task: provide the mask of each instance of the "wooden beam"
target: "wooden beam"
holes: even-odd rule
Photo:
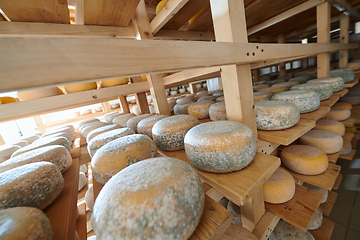
[[[273,66],[274,64],[278,64],[284,62],[288,62],[301,59],[306,57],[307,58],[311,56],[312,55],[304,55],[300,56],[287,58],[282,58],[271,60],[267,60],[259,62],[253,63],[251,64],[251,68],[254,69],[256,69],[269,66]]]
[[[283,62],[279,64],[279,77],[285,77],[286,73],[286,64],[287,63]],[[278,43],[285,43],[285,39],[283,34],[280,34],[278,37]]]
[[[84,0],[76,0],[75,7],[76,7],[75,18],[75,24],[82,25],[84,25]]]
[[[351,14],[349,15],[355,19],[355,20],[359,21],[360,19],[360,13],[354,8],[345,0],[333,0],[330,2],[335,2],[341,5],[346,11],[347,12]]]
[[[130,113],[129,103],[128,102],[126,96],[119,96],[119,103],[121,108],[124,113]]]
[[[349,41],[349,16],[344,14],[341,14],[340,19],[340,43],[348,43]],[[339,52],[339,68],[347,68],[348,64],[348,50],[343,50]]]
[[[151,31],[154,36],[171,18],[190,0],[169,0],[164,6],[155,18],[151,21],[150,26]]]
[[[248,29],[248,34],[250,35],[260,31],[268,27],[287,19],[295,15],[305,11],[318,5],[319,4],[324,2],[326,0],[309,0],[299,5],[279,14],[259,24]]]
[[[169,40],[190,40],[197,41],[195,40],[208,41],[215,40],[215,36],[213,32],[205,32],[191,31],[171,30],[162,29],[157,32],[155,36],[153,36],[154,39]]]
[[[323,2],[317,6],[317,42],[320,43],[330,43],[330,4],[327,2]],[[317,57],[317,77],[320,78],[327,77],[329,76],[330,68],[330,54],[328,53],[320,53]]]
[[[149,105],[147,99],[146,93],[144,92],[140,92],[142,93],[136,93],[135,96],[136,103],[139,109],[140,114],[145,114],[150,113],[149,109]],[[140,76],[136,76],[131,78],[130,79],[132,83],[138,83],[142,81]]]

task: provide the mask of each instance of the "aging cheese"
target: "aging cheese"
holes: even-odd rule
[[[323,78],[315,79],[308,81],[309,83],[316,82],[322,82],[329,83],[334,87],[333,92],[337,92],[342,90],[344,87],[344,80],[340,77],[330,77],[328,78]]]
[[[202,119],[209,118],[209,109],[211,105],[215,103],[214,101],[208,100],[207,101],[203,101],[194,103],[191,103],[188,108],[188,114],[193,116],[199,119]],[[199,100],[201,100],[200,98]]]
[[[351,115],[351,111],[348,109],[340,107],[332,107],[330,111],[329,111],[327,116],[328,116],[330,120],[342,121],[348,119]]]
[[[254,234],[247,229],[241,226],[233,224],[231,224],[219,239],[220,240],[232,240],[236,239],[255,240],[259,240]]]
[[[352,149],[352,144],[351,143],[347,146],[349,147],[343,147],[340,154],[343,155],[345,155],[351,153]]]
[[[94,201],[94,194],[93,185],[91,184],[86,192],[85,195],[84,200],[85,198],[85,202],[87,206],[87,208],[88,206],[90,210],[93,211]]]
[[[207,172],[225,173],[230,172],[237,171],[247,166],[254,158],[256,151],[256,142],[252,131],[246,125],[239,122],[231,121],[215,121],[206,123],[196,126],[189,130],[185,136],[184,142],[185,144],[185,150],[187,157],[193,166]]]
[[[296,77],[295,77],[288,80],[288,82],[298,82],[296,83],[301,84],[306,83],[309,79],[308,77],[300,76]]]
[[[315,212],[315,213],[310,222],[308,228],[308,230],[314,230],[320,228],[322,224],[323,220],[323,215],[322,211],[320,207],[318,207],[316,211]]]
[[[194,102],[194,96],[185,96],[187,97],[180,98],[176,100],[176,104],[181,104],[190,103]]]
[[[194,101],[196,101],[202,97],[209,96],[209,93],[206,91],[200,91],[202,92],[197,92],[195,96],[194,97]]]
[[[18,102],[20,101],[16,98],[4,96],[5,97],[0,97],[0,100],[1,104],[6,104]]]
[[[332,154],[338,152],[342,149],[343,145],[343,138],[338,134],[334,132],[325,130],[311,130],[305,134],[301,137],[300,138],[300,143],[306,145],[312,146],[317,148],[321,150],[327,154]]]
[[[172,158],[152,158],[134,164],[126,168],[114,176],[101,190],[95,202],[92,218],[92,225],[95,233],[98,239],[145,239],[149,240],[156,239],[188,239],[196,228],[200,220],[204,206],[204,195],[202,183],[198,175],[192,167],[180,160]]]
[[[322,173],[327,169],[328,165],[328,158],[326,154],[322,151],[313,146],[301,145],[292,145],[284,148],[281,152],[280,158],[282,162],[286,167],[295,172],[306,175],[316,175]]]
[[[105,115],[104,114],[104,119],[106,123],[111,124],[112,124],[113,119],[117,117],[118,116],[124,115],[126,113],[120,112],[113,112],[113,113]]]
[[[0,239],[5,240],[37,240],[35,239],[44,240],[51,240],[53,235],[51,225],[49,220],[46,216],[41,210],[31,207],[16,207],[0,210],[0,222],[1,228],[0,235]]]
[[[328,195],[328,190],[323,188],[312,185],[305,182],[304,182],[303,186],[308,188],[310,192],[312,191],[316,191],[324,195],[323,196],[323,197],[320,203],[325,203],[327,201]]]
[[[78,191],[82,190],[87,184],[87,180],[86,176],[83,172],[79,172],[79,178],[78,187]]]
[[[0,146],[0,163],[1,163],[11,158],[11,155],[18,150],[22,148],[21,147],[17,145],[2,145],[4,146]]]
[[[21,147],[25,147],[25,146],[29,145],[28,141],[24,140],[19,140],[9,143],[9,145],[16,145]]]
[[[54,164],[47,162],[38,162],[24,165],[7,171],[0,174],[0,192],[2,193],[0,196],[0,209],[23,206],[30,207],[34,207],[42,210],[52,203],[61,192],[64,186],[64,179],[59,169]]]
[[[257,90],[259,91],[257,92],[262,92],[275,93],[285,91],[289,89],[288,87],[279,86],[275,86],[273,87],[265,88]]]
[[[297,124],[300,119],[300,114],[299,110],[293,103],[282,101],[259,101],[254,103],[255,107],[256,118],[257,128],[261,130],[280,130],[289,128]]]
[[[217,97],[215,101],[216,102],[220,102],[224,101],[224,96],[219,96],[221,97]]]
[[[133,135],[125,136],[112,141],[106,144],[96,151],[91,161],[92,172],[95,179],[100,183],[105,184],[110,178],[123,169],[139,161],[149,158],[155,157],[157,154],[157,149],[154,141],[147,136],[142,134],[135,134]]]
[[[267,84],[257,84],[259,85],[254,85],[253,88],[254,93],[255,92],[261,89],[265,88],[269,88],[271,86]]]
[[[87,124],[94,122],[100,122],[100,120],[96,118],[92,118],[84,120],[80,122],[79,123],[79,131],[81,127]]]
[[[127,121],[133,117],[137,116],[136,115],[132,113],[127,113],[129,114],[125,114],[117,117],[113,119],[113,124],[117,124],[123,127],[127,127],[126,126]]]
[[[265,101],[270,100],[270,98],[273,94],[274,93],[266,92],[254,92],[253,94],[254,98],[254,102],[259,101]]]
[[[332,106],[334,107],[338,107],[345,108],[349,110],[353,109],[352,108],[352,105],[350,103],[344,102],[337,102]]]
[[[143,114],[139,115],[129,119],[126,124],[127,127],[131,129],[136,133],[138,132],[137,130],[137,126],[140,121],[149,117],[153,115],[151,114]]]
[[[224,94],[225,93],[221,90],[215,92],[211,95],[213,96],[220,97],[218,96],[223,96]]]
[[[152,138],[152,128],[154,124],[164,118],[168,117],[170,116],[164,115],[154,115],[141,120],[138,124],[137,126],[137,130],[139,134],[144,134]]]
[[[103,126],[95,129],[89,132],[87,136],[86,137],[86,141],[89,142],[90,140],[98,135],[103,133],[109,131],[116,129],[122,128],[122,127],[116,124],[112,124],[104,126]]]
[[[209,116],[212,121],[228,120],[227,119],[226,111],[225,102],[217,102],[219,103],[212,104],[209,109]]]
[[[288,223],[281,219],[269,237],[269,240],[315,240],[315,239],[311,234],[309,231],[304,232],[300,230],[292,225]]]
[[[308,90],[295,90],[291,91],[286,91],[279,93],[275,93],[271,98],[271,100],[280,101],[285,101],[293,103],[299,109],[300,113],[308,113],[316,110],[320,105],[320,98],[319,94],[314,91]]]
[[[285,88],[289,89],[294,86],[297,85],[299,85],[299,83],[295,81],[290,81],[292,82],[288,82],[276,83],[271,86],[274,87],[287,87]]]
[[[350,68],[341,68],[343,69],[338,69],[330,70],[330,77],[339,77],[343,78],[344,82],[347,83],[348,83],[354,80],[355,77],[354,70]]]
[[[86,125],[80,129],[79,130],[82,135],[82,136],[86,138],[89,133],[94,130],[101,127],[109,125],[107,123],[101,122],[96,122],[91,124]]]
[[[345,133],[345,128],[344,124],[338,121],[325,119],[321,119],[316,122],[316,126],[313,129],[325,130],[332,131],[339,134],[341,136],[343,136]]]
[[[298,85],[291,87],[290,91],[291,90],[311,90],[317,92],[320,96],[320,101],[325,100],[331,97],[333,93],[334,88],[333,87],[330,83],[320,82],[311,82],[313,83],[308,82],[308,83]]]
[[[188,114],[188,108],[192,102],[187,102],[189,103],[183,103],[179,104],[181,103],[175,105],[174,108],[174,113],[175,115]]]
[[[155,142],[157,146],[161,149],[165,151],[174,151],[184,149],[184,138],[186,133],[193,127],[199,124],[199,120],[195,117],[190,115],[176,115],[162,119],[156,123],[154,125],[152,129],[152,135]]]
[[[204,96],[206,97],[202,97],[197,100],[198,103],[201,102],[215,101],[218,96]]]
[[[63,94],[62,90],[57,87],[52,87],[48,88],[36,89],[30,90],[18,91],[17,94],[20,101],[25,101],[35,99],[44,98]]]
[[[132,130],[128,128],[121,128],[119,129],[111,130],[100,134],[96,136],[88,142],[87,148],[90,156],[93,156],[97,150],[106,144],[114,140],[124,136],[135,134],[136,133]]]
[[[89,83],[85,83],[73,84],[64,86],[65,89],[67,93],[74,93],[78,92],[91,90],[96,89],[97,89],[97,85],[96,82],[87,82]]]
[[[64,128],[55,129],[50,131],[50,132],[43,134],[40,138],[46,137],[49,136],[53,136],[57,134],[60,135],[62,134],[65,137],[71,142],[74,140],[74,130],[68,127],[62,127]]]
[[[33,136],[29,136],[21,138],[21,139],[26,141],[30,144],[34,142],[34,141],[39,139],[41,137],[38,135],[31,135]]]

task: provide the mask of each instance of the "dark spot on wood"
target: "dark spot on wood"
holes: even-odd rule
[[[95,95],[94,94],[93,99],[97,99],[97,95]]]

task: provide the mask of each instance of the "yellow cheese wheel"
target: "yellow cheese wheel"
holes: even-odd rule
[[[316,122],[316,126],[313,128],[316,129],[332,131],[337,133],[341,136],[343,136],[345,132],[345,128],[344,124],[338,121],[333,120],[321,119]]]
[[[157,16],[157,14],[158,14],[168,1],[169,0],[161,0],[156,7],[155,11]]]
[[[18,102],[19,101],[15,98],[11,97],[6,97],[7,96],[3,97],[0,97],[0,100],[2,104],[6,104]]]
[[[254,93],[255,92],[261,89],[265,88],[269,88],[271,86],[267,84],[257,84],[259,85],[254,85],[253,88]]]
[[[204,7],[191,18],[188,20],[188,24],[191,24],[202,14],[210,7],[206,6]]]
[[[46,88],[30,90],[18,91],[17,94],[20,101],[25,101],[29,100],[42,98],[59,95],[60,95],[64,93],[57,87],[49,87],[51,88]]]
[[[280,157],[282,162],[286,167],[295,172],[306,175],[316,175],[322,173],[327,169],[328,165],[328,158],[326,154],[322,151],[313,146],[301,145],[292,145],[286,147],[281,151],[281,155]]]
[[[268,180],[263,184],[264,200],[265,202],[277,204],[286,202],[293,198],[293,197],[295,193],[295,181],[293,177],[289,172],[282,168],[278,168]]]
[[[338,152],[342,149],[343,145],[343,138],[338,134],[334,132],[325,130],[320,130],[314,129],[316,130],[311,130],[305,134],[301,137],[300,138],[300,144],[302,144],[312,146],[317,148],[321,150],[327,154],[332,154]]]
[[[259,101],[263,101],[270,100],[270,97],[274,94],[270,92],[263,92],[257,91],[259,92],[256,92],[253,94],[254,98],[254,102]]]
[[[328,114],[329,119],[338,121],[342,121],[348,119],[351,115],[351,111],[348,109],[340,107],[332,107],[329,113]]]
[[[129,81],[129,79],[127,78],[120,78],[118,79],[114,79],[104,80],[102,81],[100,86],[102,87],[100,88],[110,87],[114,86],[127,84]]]
[[[241,226],[233,224],[231,224],[219,239],[220,240],[235,240],[233,239],[259,240],[254,234],[247,229]]]
[[[352,109],[352,105],[350,103],[342,102],[337,102],[332,106],[334,107],[338,107],[345,108],[350,110]]]
[[[201,102],[191,103],[188,108],[188,114],[194,116],[199,119],[204,119],[209,117],[209,109],[211,105],[215,103],[214,101],[203,101]]]
[[[65,89],[67,93],[74,93],[84,91],[90,90],[97,89],[97,85],[96,82],[87,82],[89,83],[85,83],[73,84],[64,86]]]

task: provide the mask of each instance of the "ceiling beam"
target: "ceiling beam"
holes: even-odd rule
[[[346,11],[349,14],[345,14],[348,15],[350,14],[351,18],[352,16],[355,20],[359,21],[360,19],[360,13],[355,9],[345,0],[330,0],[329,2],[333,4],[333,6],[339,10],[339,11],[344,13],[344,15]],[[341,6],[343,8],[339,8],[337,5],[337,4]]]

